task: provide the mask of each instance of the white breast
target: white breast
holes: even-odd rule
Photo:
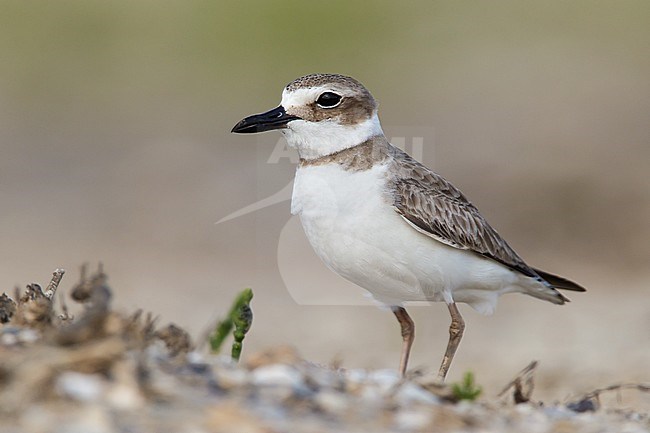
[[[400,305],[406,301],[455,301],[466,302],[483,312],[492,311],[505,282],[516,279],[508,269],[495,262],[481,258],[474,254],[445,245],[413,229],[393,208],[386,186],[387,165],[378,165],[366,171],[347,171],[336,164],[325,164],[297,168],[292,201],[292,214],[299,215],[308,240],[317,254],[330,269],[367,290],[378,300],[389,305]]]
[[[300,167],[297,171],[292,201],[292,213],[299,215],[308,240],[319,257],[334,271],[371,292],[376,298],[394,304],[406,300],[418,300],[431,299],[433,291],[425,294],[418,278],[410,270],[409,258],[404,256],[404,241],[412,237],[420,237],[428,243],[424,237],[408,226],[392,208],[385,190],[386,165],[378,165],[369,170],[361,171],[346,171],[336,164]]]

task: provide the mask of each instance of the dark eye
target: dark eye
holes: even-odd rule
[[[330,92],[325,92],[320,95],[316,101],[317,105],[323,108],[332,108],[337,106],[341,101],[342,97],[336,93]]]

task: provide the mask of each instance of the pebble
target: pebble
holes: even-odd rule
[[[283,364],[272,364],[268,365],[262,366],[254,370],[252,374],[252,383],[257,386],[279,386],[290,387],[294,389],[299,389],[305,386],[302,374],[295,368],[291,366]]]
[[[33,343],[39,340],[40,336],[39,332],[33,329],[27,328],[6,327],[2,329],[2,333],[0,336],[0,344],[6,346],[13,346],[19,344],[28,344]]]
[[[395,419],[395,424],[397,429],[405,431],[421,431],[430,426],[433,420],[433,414],[429,411],[407,409],[403,409],[396,414]]]
[[[9,332],[4,332],[0,337],[0,343],[4,346],[12,346],[17,344],[18,342],[18,338],[17,334]]]
[[[40,339],[40,334],[36,330],[30,329],[23,329],[18,335],[19,342],[22,343],[33,343]]]
[[[364,369],[350,369],[345,371],[345,376],[348,382],[357,383],[362,383],[366,381],[368,376],[368,371]]]
[[[186,354],[186,361],[191,364],[203,364],[207,362],[206,357],[205,355],[200,352],[196,351],[191,351]]]
[[[308,382],[314,385],[318,388],[324,388],[343,389],[345,386],[345,377],[341,372],[322,367],[314,366],[308,369]]]
[[[110,388],[106,393],[106,400],[109,405],[115,409],[122,410],[132,410],[140,408],[145,405],[146,401],[138,389],[126,384],[120,384],[118,383]]]
[[[250,378],[250,373],[246,370],[242,369],[226,368],[218,369],[215,373],[216,379],[219,386],[225,389],[229,389],[241,387],[245,385],[249,382]]]
[[[395,395],[395,399],[400,406],[406,407],[412,404],[418,403],[434,405],[440,403],[440,399],[416,384],[410,382],[406,382],[401,386]]]
[[[94,375],[80,373],[72,371],[68,371],[63,373],[57,378],[55,388],[60,395],[80,401],[85,402],[94,402],[100,400],[104,393],[106,386],[104,379],[100,375],[92,374]]]
[[[325,390],[318,393],[314,397],[314,401],[319,408],[326,412],[337,414],[341,414],[350,409],[350,398],[339,392]]]
[[[564,419],[568,419],[572,418],[576,413],[572,410],[571,410],[565,406],[549,406],[541,409],[550,419],[557,420]]]
[[[393,388],[402,381],[401,376],[397,370],[389,369],[381,369],[370,372],[366,380],[377,385],[378,385],[383,392],[387,392]]]

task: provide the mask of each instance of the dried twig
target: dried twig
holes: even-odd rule
[[[183,329],[173,324],[169,324],[168,326],[156,332],[155,335],[163,341],[169,351],[171,356],[175,356],[180,354],[184,354],[192,350],[192,344],[190,335]]]
[[[51,300],[53,299],[57,289],[61,281],[63,276],[65,273],[64,269],[59,268],[54,271],[51,280],[43,294],[47,298]]]
[[[77,321],[59,329],[54,336],[58,344],[65,345],[77,344],[102,334],[104,331],[104,325],[110,314],[110,303],[112,295],[110,288],[106,284],[107,277],[100,266],[98,272],[85,279],[85,271],[82,269],[82,277],[80,281],[73,289],[71,293],[72,298],[79,302],[83,302],[86,308],[84,313]]]
[[[627,389],[634,389],[643,392],[650,393],[650,384],[626,383],[621,384],[616,384],[594,390],[586,394],[581,398],[566,405],[568,408],[576,412],[596,411],[600,406],[600,395],[603,393],[613,391],[621,391]]]
[[[0,323],[5,323],[9,322],[16,311],[16,302],[11,299],[5,292],[0,297]]]
[[[74,315],[70,314],[67,304],[67,303],[64,296],[60,294],[59,299],[59,303],[61,307],[61,314],[59,314],[58,318],[63,322],[72,322],[74,319]]]
[[[513,387],[513,397],[515,404],[524,403],[530,401],[534,387],[534,380],[533,375],[539,361],[532,361],[531,363],[518,373],[516,377],[504,387],[502,391],[496,397],[502,397]]]
[[[610,391],[618,391],[626,389],[635,389],[641,392],[650,392],[650,384],[625,383],[621,384],[617,384],[608,386],[603,388],[597,389],[585,395],[587,397],[598,397],[602,393]]]

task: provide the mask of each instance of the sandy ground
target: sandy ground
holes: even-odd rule
[[[613,389],[580,393],[563,402],[540,400],[537,394],[538,372],[533,365],[517,375],[498,397],[478,389],[476,383],[459,387],[458,382],[444,385],[423,374],[412,372],[402,379],[394,369],[343,368],[336,365],[319,365],[301,358],[292,347],[278,345],[263,352],[252,353],[238,364],[225,355],[217,356],[195,347],[189,335],[181,328],[160,323],[141,311],[128,314],[116,312],[111,307],[113,294],[103,273],[96,272],[81,280],[70,289],[75,314],[56,306],[56,284],[30,287],[13,295],[0,298],[0,422],[3,432],[41,433],[82,431],[86,433],[191,431],[196,433],[243,432],[420,432],[437,431],[460,432],[501,432],[537,431],[642,433],[650,431],[650,383],[632,383]]]

